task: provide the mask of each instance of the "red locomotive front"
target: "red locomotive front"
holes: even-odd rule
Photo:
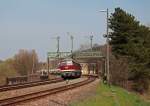
[[[71,59],[69,60],[65,60],[61,61],[58,67],[59,71],[60,71],[61,75],[63,78],[67,78],[71,77],[76,78],[81,76],[81,65],[73,60]]]

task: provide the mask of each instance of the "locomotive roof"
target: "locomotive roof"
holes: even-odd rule
[[[78,63],[78,62],[71,58],[68,58],[63,60],[60,62],[71,61]]]

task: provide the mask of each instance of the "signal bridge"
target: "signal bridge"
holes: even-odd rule
[[[71,53],[72,52],[49,52],[47,53],[48,61],[48,70],[50,67],[50,61],[53,61],[53,65],[54,63],[56,68],[56,66],[59,62],[60,61],[67,58],[72,58],[81,64],[84,72],[81,73],[86,74],[88,74],[93,73],[101,75],[101,74],[105,73],[105,69],[106,71],[105,66],[106,68],[105,63],[105,57],[102,53],[101,51],[97,51],[91,50],[93,51],[79,51]]]

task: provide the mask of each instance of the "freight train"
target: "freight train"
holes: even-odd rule
[[[62,78],[66,79],[67,78],[77,78],[81,77],[82,72],[81,71],[81,65],[73,60],[74,59],[64,59],[66,60],[61,61],[58,66],[58,69],[60,73]]]

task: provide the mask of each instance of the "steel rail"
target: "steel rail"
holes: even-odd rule
[[[47,95],[50,95],[58,93],[64,91],[78,87],[83,86],[81,85],[85,85],[92,82],[97,78],[92,76],[89,76],[88,79],[87,79],[83,81],[72,84],[65,85],[60,87],[50,89],[42,91],[40,91],[32,93],[19,96],[9,98],[1,100],[0,101],[0,106],[8,106],[13,105],[18,103],[27,101],[40,98]]]
[[[36,86],[48,84],[53,83],[59,82],[64,80],[61,78],[55,78],[53,79],[52,79],[44,81],[42,81],[31,82],[19,84],[4,86],[1,86],[0,88],[0,92],[11,90],[21,89],[24,88]]]

